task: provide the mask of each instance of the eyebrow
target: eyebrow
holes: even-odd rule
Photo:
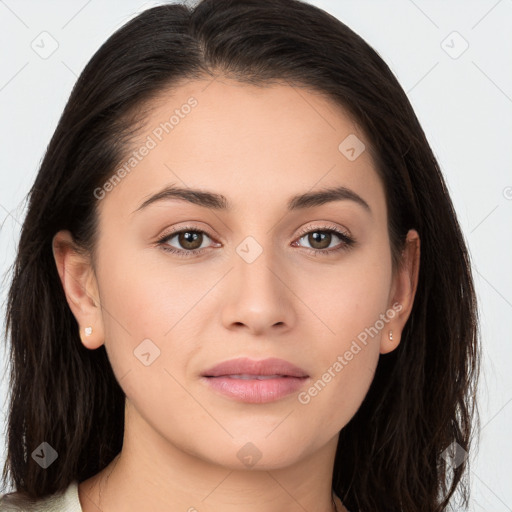
[[[220,211],[230,211],[232,206],[224,195],[208,191],[195,189],[178,187],[170,185],[146,199],[133,213],[142,210],[150,205],[160,201],[176,199],[183,200],[196,205],[207,208]],[[325,188],[318,191],[304,193],[293,196],[287,201],[287,211],[295,211],[320,206],[334,201],[349,200],[354,202],[372,215],[371,209],[367,202],[359,195],[351,189],[341,186],[331,188]]]

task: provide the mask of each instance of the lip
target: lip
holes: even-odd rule
[[[260,360],[254,360],[247,358],[239,358],[225,361],[201,373],[201,380],[211,389],[235,400],[248,403],[265,403],[277,400],[297,391],[301,388],[309,377],[306,371],[283,359],[271,358]]]

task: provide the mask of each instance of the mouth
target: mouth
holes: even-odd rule
[[[201,381],[207,385],[209,389],[222,395],[235,400],[248,403],[266,403],[280,399],[299,390],[309,378],[308,374],[302,369],[284,360],[273,358],[258,361],[245,358],[240,358],[221,363],[206,371],[201,374]]]

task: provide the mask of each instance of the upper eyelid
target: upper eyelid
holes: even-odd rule
[[[175,230],[172,230],[161,235],[158,238],[160,241],[169,239],[183,232],[191,231],[203,233],[207,235],[210,239],[216,240],[216,237],[212,235],[206,229],[198,228],[200,227],[184,226],[186,227],[179,228]]]
[[[330,224],[326,221],[325,225],[316,227],[314,226],[301,229],[298,236],[302,237],[312,232],[319,231],[331,231],[336,232],[343,235],[351,238],[352,236],[349,230],[333,225],[335,224]]]

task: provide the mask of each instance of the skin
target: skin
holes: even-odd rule
[[[92,351],[104,343],[115,374],[127,397],[123,451],[107,468],[78,486],[83,512],[152,510],[156,511],[261,512],[331,510],[331,481],[338,434],[356,412],[370,387],[380,355],[396,349],[414,301],[419,267],[420,243],[417,231],[409,231],[402,269],[393,276],[384,190],[368,150],[351,162],[337,147],[350,133],[365,141],[365,136],[337,104],[315,92],[282,84],[261,88],[220,77],[215,80],[187,82],[156,100],[135,148],[192,95],[199,104],[116,186],[98,202],[100,231],[94,259],[75,251],[69,231],[57,232],[53,242],[55,259],[70,308],[79,324],[82,343]],[[319,379],[365,328],[371,326],[397,302],[402,308],[335,376],[308,404],[299,403],[297,392],[267,404],[245,404],[215,393],[200,381],[200,373],[217,363],[242,356],[258,359],[280,357],[306,370],[311,379],[301,392]],[[231,211],[217,211],[176,199],[166,199],[133,213],[150,195],[171,184],[222,193],[233,205]],[[354,201],[342,200],[288,213],[286,203],[292,195],[343,185],[360,195],[371,207],[371,214]],[[192,227],[210,233],[203,236],[204,254],[183,258],[166,252],[155,241],[170,228]],[[299,230],[325,232],[325,223],[348,233],[357,240],[356,246],[327,255],[311,254],[311,248],[326,249]],[[147,337],[160,349],[160,356],[146,367],[132,351]],[[249,235],[262,247],[262,253],[250,264],[235,249]],[[249,441],[262,454],[255,466],[247,467],[236,454]],[[167,246],[187,251],[177,236],[166,241]],[[328,248],[340,247],[343,243],[334,233]],[[86,326],[94,328],[90,337],[83,334]],[[346,510],[338,499],[338,510]]]

